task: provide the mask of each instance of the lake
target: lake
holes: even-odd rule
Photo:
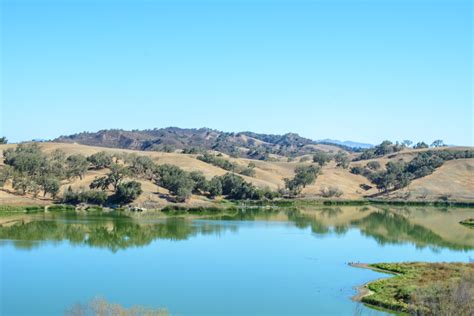
[[[458,224],[461,220],[474,216],[474,209],[411,207],[311,207],[296,209],[244,209],[226,214],[210,214],[206,216],[178,216],[168,217],[145,214],[129,217],[118,214],[55,212],[26,215],[0,227],[1,315],[61,315],[75,303],[101,297],[124,306],[141,305],[165,308],[174,315],[387,315],[350,300],[357,292],[356,287],[385,275],[372,271],[348,266],[346,262],[451,261],[469,262],[474,256],[474,229]]]

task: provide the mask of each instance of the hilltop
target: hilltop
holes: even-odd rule
[[[307,138],[302,137],[295,133],[289,133],[282,135],[262,134],[250,132],[229,133],[207,128],[191,129],[172,127],[158,129],[142,130],[134,130],[130,131],[118,129],[104,130],[96,132],[85,132],[67,136],[61,136],[52,141],[57,142],[76,143],[85,145],[136,150],[147,151],[157,151],[172,152],[178,150],[184,150],[190,153],[201,152],[207,150],[212,150],[227,154],[231,156],[261,160],[265,160],[276,155],[280,156],[291,157],[314,153],[319,150],[326,151],[336,151],[341,150],[352,151],[360,149],[346,144],[359,144],[353,142],[345,143],[327,140],[318,142]]]

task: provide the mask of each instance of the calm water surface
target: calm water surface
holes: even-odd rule
[[[61,315],[71,305],[99,296],[123,306],[142,305],[165,308],[174,315],[385,315],[352,301],[351,297],[357,293],[354,287],[385,275],[366,270],[349,267],[346,262],[439,261],[468,261],[474,257],[474,230],[458,224],[463,218],[474,217],[474,209],[456,209],[346,207],[334,207],[273,211],[244,210],[237,213],[194,220],[179,218],[158,219],[144,216],[139,219],[113,215],[96,215],[56,214],[36,215],[0,228],[0,315]]]

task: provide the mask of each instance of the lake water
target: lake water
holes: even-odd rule
[[[173,315],[385,315],[351,300],[356,293],[355,287],[385,275],[368,270],[350,267],[346,262],[445,261],[467,262],[474,257],[474,230],[459,224],[460,220],[474,216],[473,209],[394,208],[380,207],[308,207],[296,210],[242,210],[233,214],[196,219],[176,217],[170,218],[158,218],[144,215],[139,218],[130,218],[114,215],[80,215],[68,213],[44,214],[26,217],[14,224],[10,223],[0,228],[0,266],[1,270],[0,315],[62,315],[67,308],[77,302],[84,302],[98,296],[123,306],[141,305],[165,308]]]

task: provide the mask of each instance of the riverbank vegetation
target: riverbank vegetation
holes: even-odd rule
[[[469,316],[474,313],[474,263],[379,263],[368,265],[368,267],[384,272],[397,274],[395,276],[368,283],[367,288],[372,292],[361,299],[364,303],[414,315],[452,315]]]

